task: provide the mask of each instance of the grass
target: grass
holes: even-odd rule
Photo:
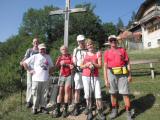
[[[151,120],[151,119],[155,120],[159,120],[160,112],[160,85],[159,63],[155,64],[154,64],[156,75],[155,79],[151,79],[151,76],[149,75],[149,71],[141,71],[133,74],[133,80],[131,84],[130,83],[131,93],[131,98],[134,109],[135,107],[136,115],[136,120]],[[20,97],[20,93],[14,93],[16,94],[12,94],[8,97],[2,100],[0,100],[0,119],[5,120],[56,120],[52,118],[51,115],[40,114],[36,115],[32,115],[30,109],[27,109],[23,102],[22,109],[21,111]],[[159,59],[160,49],[150,49],[152,50],[133,51],[129,51],[129,55],[131,60],[148,59]],[[120,113],[118,117],[114,120],[125,120],[126,118],[124,108],[124,104],[122,99],[120,99],[120,107],[119,111]],[[109,107],[105,110],[106,114],[107,119],[108,117],[109,111]],[[106,89],[103,82],[102,81],[103,91],[105,91]],[[23,92],[23,101],[25,98],[25,92]],[[101,72],[101,77],[103,80],[102,70]],[[108,91],[104,92],[106,96],[106,92],[108,96]],[[140,66],[132,66],[136,68]],[[61,120],[62,118],[57,119],[57,120]],[[107,101],[109,101],[108,98]],[[139,73],[142,72],[144,73]]]

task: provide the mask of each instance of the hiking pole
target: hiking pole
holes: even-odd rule
[[[20,87],[21,85],[20,89],[21,87],[20,94],[21,98],[20,103],[21,101],[20,105],[21,103],[21,112],[22,110],[22,98],[23,86],[23,82],[22,84],[23,80],[24,68],[23,66],[20,66]]]
[[[93,66],[90,68],[90,81],[89,81],[89,103],[88,103],[88,107],[89,107],[89,114],[87,115],[87,120],[92,120],[93,119],[93,115],[92,115],[92,103],[93,103],[93,100],[92,99],[93,99],[94,95],[92,96],[92,94],[95,94],[93,93],[94,91],[92,92],[92,80],[93,80],[93,84],[94,84],[94,76],[93,75],[94,75],[94,66]],[[94,86],[93,86],[94,87]],[[93,89],[94,89],[94,88]]]

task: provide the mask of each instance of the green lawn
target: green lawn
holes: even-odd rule
[[[131,98],[133,106],[135,109],[136,115],[135,119],[138,120],[159,120],[160,114],[160,76],[160,72],[159,63],[155,64],[154,64],[156,75],[155,79],[151,79],[151,77],[149,73],[149,71],[138,71],[135,73],[133,73],[133,80],[130,87],[131,87]],[[11,94],[9,97],[2,100],[0,100],[0,119],[5,120],[53,120],[53,118],[49,115],[40,114],[36,115],[32,115],[30,109],[25,108],[24,103],[21,111],[20,97],[20,93],[14,93],[16,94]],[[133,51],[129,51],[129,55],[131,59],[131,60],[148,59],[155,59],[160,58],[160,49],[151,49],[153,50]],[[124,120],[126,119],[123,100],[121,98],[120,103],[120,107],[119,111],[120,113],[116,120]],[[105,110],[106,114],[107,119],[108,117],[109,111],[109,107]],[[102,88],[104,92],[106,89],[103,82],[102,83]],[[25,99],[25,92],[23,92],[23,102]],[[135,68],[140,67],[141,67],[141,65],[139,66],[131,66]],[[101,77],[103,81],[103,79],[102,70],[101,72]],[[105,95],[104,98],[107,94],[103,94]],[[62,118],[57,119],[61,120]],[[104,93],[108,93],[108,91]]]

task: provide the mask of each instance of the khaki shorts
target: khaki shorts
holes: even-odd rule
[[[112,94],[114,94],[118,92],[119,94],[123,94],[126,95],[130,94],[129,84],[128,80],[127,75],[121,74],[123,75],[115,75],[110,71],[112,70],[108,69],[108,77],[110,85],[109,93]]]
[[[58,86],[62,86],[69,85],[71,86],[71,79],[72,81],[71,76],[68,76],[66,77],[61,76],[59,77]]]

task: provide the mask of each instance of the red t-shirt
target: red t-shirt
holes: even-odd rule
[[[71,70],[69,66],[71,64],[73,64],[72,57],[70,54],[66,54],[68,55],[63,55],[59,56],[56,62],[56,66],[60,68],[60,76],[62,76],[66,77],[70,75],[71,75]],[[63,66],[61,66],[60,63],[62,61],[66,64]]]
[[[108,68],[117,67],[121,67],[125,65],[126,63],[127,61],[128,63],[129,58],[127,53],[125,49],[120,47],[121,48],[114,49],[106,50],[104,54],[104,63],[107,63],[108,67]]]
[[[84,57],[84,62],[83,63],[85,64],[89,62],[99,63],[98,62],[98,58],[102,56],[101,55],[100,53],[97,53],[92,56],[89,56],[87,53]],[[91,72],[90,68],[84,68],[82,74],[82,76],[87,76],[88,78],[91,74]],[[100,76],[99,75],[98,67],[97,69],[95,66],[93,76],[96,77]]]

